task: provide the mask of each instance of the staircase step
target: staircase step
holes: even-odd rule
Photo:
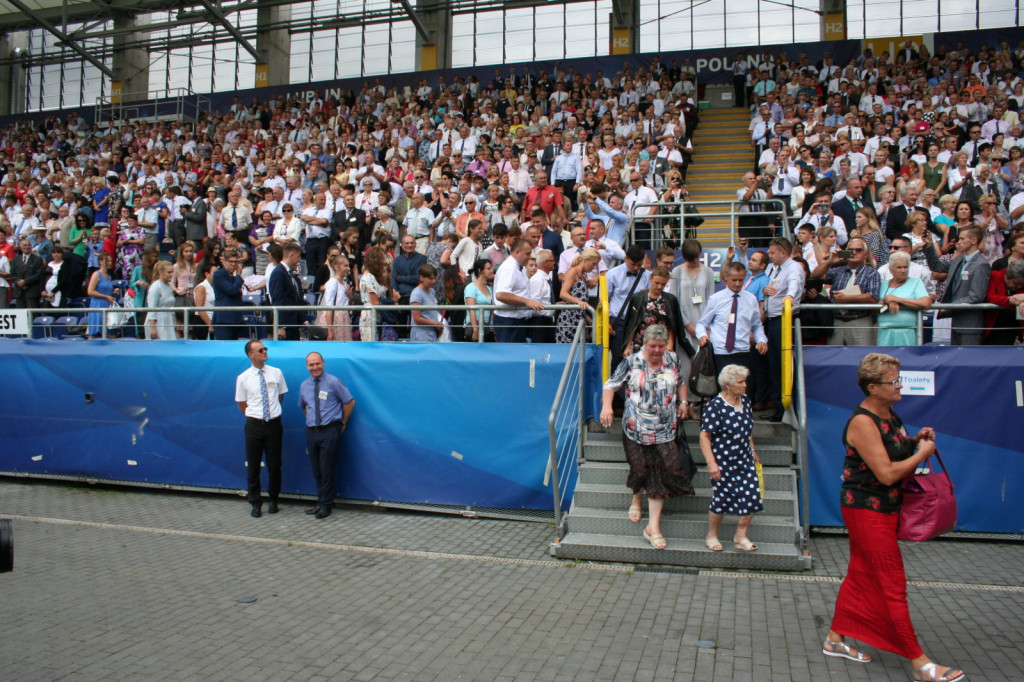
[[[635,523],[629,520],[626,509],[609,510],[574,507],[568,521],[569,535],[578,533],[626,537],[639,536],[644,528],[643,522]],[[797,532],[792,517],[772,516],[757,514],[752,522],[750,536],[756,544],[770,543],[795,544]],[[661,519],[662,531],[666,538],[673,539],[703,540],[707,533],[708,517],[705,512],[666,514]],[[738,516],[725,516],[719,536],[725,541],[734,537]],[[647,519],[647,509],[643,519]]]
[[[791,444],[793,429],[785,423],[767,421],[758,419],[754,422],[752,434],[756,445],[765,444]],[[588,429],[587,440],[614,440],[620,443],[622,434],[621,418],[616,418],[607,430],[597,422],[593,421],[588,423]],[[692,433],[695,438],[700,424],[688,420],[685,427],[688,434]]]
[[[624,462],[594,461],[588,461],[579,466],[579,479],[580,483],[613,484],[624,485],[628,474],[628,465]],[[788,467],[776,467],[764,466],[763,471],[766,490],[785,491],[791,491],[792,469]],[[698,469],[692,482],[696,488],[710,488],[710,480],[706,470],[702,465]]]
[[[621,510],[628,509],[632,494],[623,484],[586,484],[578,482],[574,493],[573,504],[580,508],[612,509]],[[681,512],[685,513],[706,512],[711,499],[711,490],[707,488],[696,488],[696,495],[672,498],[667,500],[665,506],[666,513]],[[793,516],[793,492],[766,490],[763,502],[765,514],[776,516]]]
[[[758,542],[758,552],[744,552],[733,549],[731,542],[723,543],[726,551],[712,552],[705,547],[703,540],[674,539],[667,536],[668,548],[660,550],[654,549],[638,532],[633,536],[626,536],[574,533],[570,532],[558,543],[554,545],[554,555],[558,558],[636,563],[706,567],[792,571],[809,569],[811,565],[810,557],[801,555],[793,543]]]
[[[588,441],[584,446],[584,458],[590,462],[625,462],[625,453],[621,441],[599,441]],[[758,455],[763,465],[768,467],[789,466],[795,461],[793,451],[790,445],[780,445],[758,444],[755,436],[755,441]],[[697,440],[691,437],[688,441],[694,461],[700,464],[705,461]]]

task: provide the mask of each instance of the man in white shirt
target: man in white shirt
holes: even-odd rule
[[[547,249],[542,249],[534,254],[537,266],[537,270],[529,280],[529,291],[531,299],[542,305],[559,304],[560,285],[554,273],[555,260],[552,252]],[[555,343],[554,310],[537,310],[530,319],[529,337],[533,343]]]
[[[603,265],[609,270],[625,260],[625,252],[620,245],[606,236],[606,227],[604,222],[599,219],[589,221],[590,233],[590,238],[584,245],[582,249],[593,248],[600,253]]]
[[[247,468],[248,500],[251,506],[251,516],[258,519],[262,514],[262,502],[260,480],[263,459],[265,455],[268,474],[269,513],[276,514],[279,509],[278,503],[281,486],[281,458],[283,429],[281,421],[281,404],[288,389],[285,379],[280,370],[267,364],[267,348],[261,340],[250,340],[244,348],[252,366],[236,377],[235,400],[239,409],[246,417],[245,440]]]
[[[651,223],[641,220],[656,213],[658,207],[644,206],[644,204],[653,204],[658,202],[657,194],[650,188],[643,184],[643,178],[637,170],[632,170],[630,174],[630,189],[623,201],[623,212],[639,220],[633,223],[634,235],[634,241],[647,251],[653,249]]]
[[[530,298],[529,283],[525,270],[525,265],[531,256],[533,248],[531,243],[525,239],[519,238],[512,246],[510,257],[505,260],[498,269],[493,285],[495,304],[500,308],[494,312],[493,319],[497,341],[505,343],[525,343],[528,323],[533,312],[541,310],[542,304]],[[527,309],[512,309],[523,305]]]
[[[414,192],[411,197],[411,206],[408,211],[403,222],[406,228],[406,234],[413,236],[416,241],[416,251],[424,255],[428,247],[434,240],[435,231],[433,225],[435,218],[432,210],[425,205],[423,192]]]
[[[373,185],[372,189],[375,191],[379,190],[382,182],[386,182],[386,176],[383,167],[376,163],[376,157],[373,151],[367,151],[364,156],[364,165],[359,168],[352,178],[360,184],[364,178],[372,179]]]

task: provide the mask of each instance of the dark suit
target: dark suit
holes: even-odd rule
[[[844,197],[832,203],[832,209],[833,213],[842,219],[848,233],[856,229],[856,210],[849,199]]]
[[[204,238],[207,236],[207,218],[208,208],[204,199],[197,198],[189,208],[184,215],[184,220],[185,238],[194,242],[196,246],[197,251],[202,248]]]
[[[298,278],[282,263],[273,270],[270,276],[268,284],[268,290],[275,306],[297,306],[302,304],[301,293],[301,284]],[[287,340],[299,340],[299,329],[302,319],[303,311],[295,310],[293,311],[277,311],[279,326],[284,329]]]
[[[360,250],[364,249],[372,240],[366,220],[366,214],[362,209],[355,209],[335,212],[331,228],[332,241],[336,242],[347,229],[354,227],[359,230],[359,246]]]
[[[38,308],[40,304],[40,296],[44,281],[44,276],[46,269],[44,261],[34,253],[27,254],[27,259],[19,250],[10,262],[10,269],[12,296],[15,308]],[[18,280],[24,280],[24,287],[18,285]]]
[[[906,219],[908,215],[908,211],[905,205],[901,203],[891,207],[888,213],[885,230],[886,237],[890,240],[901,236],[907,232],[905,225]],[[936,229],[927,209],[918,206],[913,209],[925,215],[927,227],[933,234],[939,234]],[[848,230],[852,228],[848,224]]]
[[[542,235],[542,244],[543,248],[552,251],[556,265],[561,255],[565,248],[561,233],[555,231],[550,229],[545,229]]]
[[[549,181],[552,180],[551,175],[552,167],[555,159],[561,152],[561,144],[549,144],[543,148],[540,161],[543,166],[545,171],[548,175]]]
[[[940,303],[964,303],[975,304],[985,302],[987,290],[991,274],[991,266],[980,252],[974,252],[967,261],[963,255],[958,255],[950,261],[941,261],[933,248],[923,247],[931,271],[948,273],[947,287]],[[952,318],[952,345],[981,345],[985,322],[984,310],[967,310],[953,312],[947,315]],[[940,312],[943,317],[948,316]]]
[[[245,305],[242,298],[243,278],[239,275],[231,275],[226,268],[220,268],[214,273],[212,285],[215,293],[215,308],[224,307],[234,307]],[[235,340],[242,337],[243,313],[231,311],[214,312],[214,331],[216,340]]]

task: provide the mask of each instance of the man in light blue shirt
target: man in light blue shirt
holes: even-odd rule
[[[600,220],[605,224],[606,238],[618,244],[622,244],[626,234],[628,223],[628,215],[622,211],[623,199],[617,192],[605,197],[608,193],[608,186],[599,183],[593,186],[587,196],[589,200],[584,205],[585,210],[588,220]],[[589,202],[593,201],[599,209],[601,213],[593,213]]]
[[[722,270],[722,279],[726,288],[715,293],[709,298],[704,312],[696,326],[695,335],[701,348],[711,342],[715,358],[716,366],[720,369],[730,364],[738,364],[751,370],[750,355],[752,337],[757,353],[764,355],[767,351],[767,339],[761,322],[759,305],[755,295],[742,289],[747,269],[738,262],[728,262]]]
[[[577,189],[583,180],[583,168],[581,158],[572,152],[572,142],[568,139],[562,143],[561,152],[554,160],[551,171],[551,185],[562,188],[564,197],[570,201],[573,211],[577,210]]]
[[[621,360],[621,344],[624,338],[629,296],[633,294],[650,288],[650,273],[642,267],[645,254],[640,245],[632,245],[625,251],[625,262],[607,271],[606,280],[608,290],[610,323],[613,334],[610,341],[612,370]]]

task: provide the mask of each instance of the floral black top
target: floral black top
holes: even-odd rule
[[[672,328],[668,323],[668,313],[666,305],[666,300],[663,295],[656,299],[648,298],[644,309],[641,314],[639,327],[633,337],[631,345],[632,353],[639,352],[643,346],[643,335],[647,328],[656,324],[664,325],[669,328]]]
[[[915,442],[908,434],[900,418],[894,412],[891,419],[883,419],[861,407],[857,407],[844,428],[843,443],[846,449],[841,496],[841,505],[854,508],[867,509],[884,513],[898,513],[902,500],[902,494],[898,483],[892,486],[886,485],[880,482],[856,450],[850,446],[847,440],[847,433],[850,422],[855,417],[862,414],[869,416],[879,429],[883,444],[891,461],[902,461],[912,456],[915,450]]]

